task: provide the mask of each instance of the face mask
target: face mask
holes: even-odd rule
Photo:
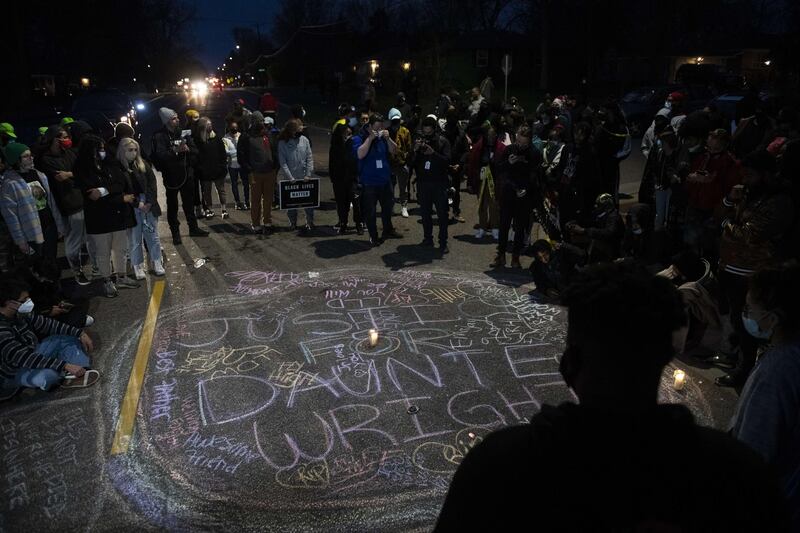
[[[70,149],[72,146],[72,139],[70,138],[62,138],[64,139],[59,139],[59,144],[65,149]]]
[[[34,308],[34,302],[29,298],[17,308],[17,312],[20,314],[28,314],[32,312]]]
[[[642,235],[643,233],[643,229],[641,228],[637,228],[632,230],[632,234],[635,235]]]
[[[100,160],[104,160],[106,157],[106,152],[104,151],[99,151],[98,154]]]
[[[672,106],[672,102],[668,100],[666,102],[665,100],[664,106],[666,109],[670,109],[671,111]]]
[[[747,316],[743,312],[742,317],[742,321],[746,331],[753,337],[758,339],[769,340],[772,336],[772,330],[762,331],[757,321]]]
[[[234,129],[233,129],[229,132],[231,136],[236,136],[238,134],[238,130]]]
[[[299,139],[302,135],[302,133],[298,131],[294,135],[294,137]]]
[[[348,119],[347,123],[349,127],[353,128],[357,127],[358,123],[358,119],[356,117],[352,117]]]

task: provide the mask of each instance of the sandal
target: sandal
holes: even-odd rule
[[[67,374],[62,382],[62,387],[67,388],[83,388],[88,387],[96,383],[99,379],[100,375],[99,371],[92,369],[88,369],[82,377],[77,377],[71,374]]]

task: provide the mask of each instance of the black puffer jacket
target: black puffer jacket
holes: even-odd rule
[[[136,222],[131,205],[123,201],[124,194],[133,194],[133,190],[125,171],[116,160],[90,170],[76,169],[76,182],[84,196],[84,207],[86,230],[88,234],[101,234],[124,230],[135,226]],[[109,193],[95,200],[89,198],[89,191],[96,188],[105,188]]]
[[[218,136],[204,141],[198,136],[195,136],[195,143],[198,150],[198,154],[195,174],[198,180],[205,181],[211,181],[221,179],[225,177],[227,173],[227,156],[222,139]]]

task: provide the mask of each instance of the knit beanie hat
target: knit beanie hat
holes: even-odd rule
[[[185,113],[186,117],[191,120],[197,120],[201,117],[200,116],[199,112],[194,109],[188,109]]]
[[[251,114],[251,123],[258,124],[263,124],[264,122],[264,117],[262,113],[258,111],[256,111]]]
[[[178,116],[174,110],[165,107],[159,108],[159,116],[161,119],[162,123],[166,125],[170,120]]]
[[[120,122],[115,126],[114,135],[117,139],[126,138],[133,138],[135,134],[135,130],[128,123]]]
[[[16,165],[19,163],[21,155],[26,151],[31,150],[28,146],[24,144],[16,142],[13,142],[8,144],[5,148],[5,153],[8,164],[12,166]]]

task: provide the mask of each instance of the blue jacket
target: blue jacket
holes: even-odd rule
[[[367,136],[363,133],[353,137],[352,142],[353,155],[358,161],[359,181],[362,185],[369,186],[378,186],[385,185],[391,181],[391,172],[388,155],[389,155],[388,144],[384,139],[378,140],[373,142],[365,158],[359,160],[357,153],[358,149],[364,141]]]

